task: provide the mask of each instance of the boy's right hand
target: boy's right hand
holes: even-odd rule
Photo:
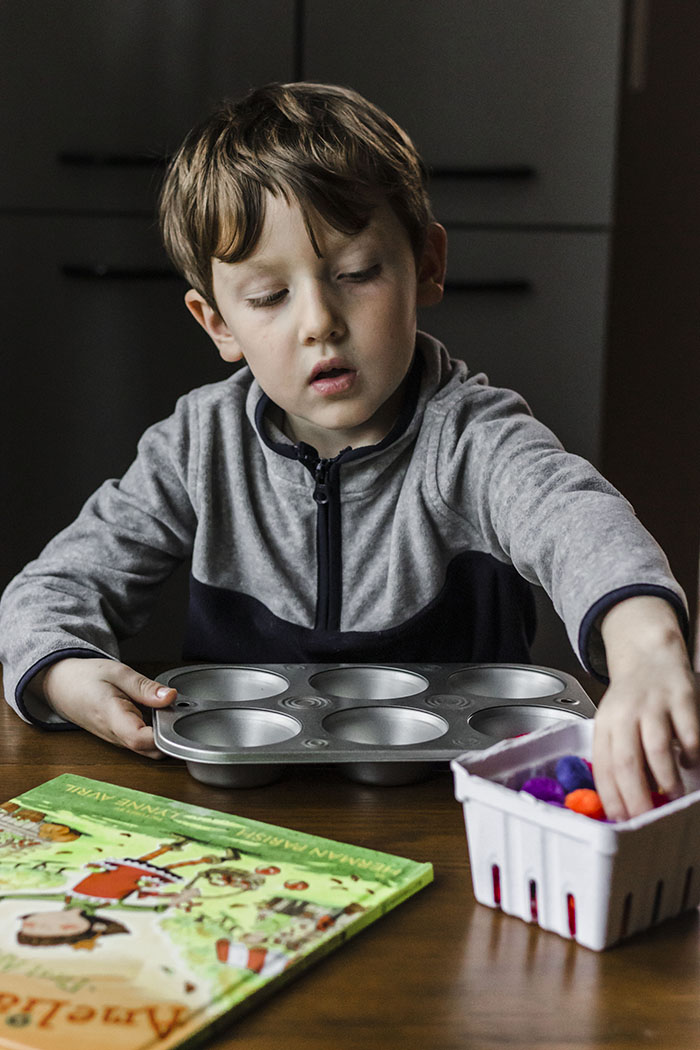
[[[152,727],[146,724],[137,704],[158,708],[171,704],[177,694],[175,689],[163,686],[120,662],[101,658],[66,658],[56,662],[33,678],[30,688],[43,697],[52,709],[63,718],[105,740],[149,758],[163,757],[155,746]]]

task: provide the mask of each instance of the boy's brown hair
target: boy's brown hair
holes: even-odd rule
[[[407,134],[381,110],[353,90],[339,86],[299,82],[287,84],[274,83],[254,90],[237,102],[224,101],[208,119],[192,129],[171,161],[161,190],[160,219],[165,246],[176,267],[215,310],[211,259],[234,262],[244,259],[254,250],[264,225],[264,191],[299,203],[314,250],[320,255],[312,224],[312,214],[319,214],[330,226],[350,235],[366,227],[376,206],[386,199],[405,228],[416,256],[420,255],[431,216],[425,166]]]

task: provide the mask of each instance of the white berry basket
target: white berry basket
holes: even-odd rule
[[[696,908],[700,902],[700,773],[682,772],[686,794],[662,807],[623,822],[606,823],[548,804],[518,789],[533,775],[553,776],[557,759],[572,754],[591,760],[593,720],[582,720],[559,727],[543,729],[522,737],[501,742],[486,750],[467,752],[452,761],[456,797],[463,805],[474,893],[480,903],[500,910],[598,951],[679,913]]]

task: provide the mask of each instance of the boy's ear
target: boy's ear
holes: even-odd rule
[[[222,359],[230,363],[238,361],[243,357],[242,352],[222,317],[206,300],[203,296],[194,289],[190,289],[185,296],[185,304],[194,317],[207,333],[215,344]]]
[[[447,236],[445,228],[437,222],[431,222],[427,231],[426,241],[418,268],[417,277],[417,306],[422,307],[437,304],[443,297],[446,268]]]

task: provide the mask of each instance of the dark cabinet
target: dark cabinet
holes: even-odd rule
[[[4,156],[0,171],[0,206],[14,208],[71,209],[121,212],[151,209],[163,159],[178,146],[187,131],[224,96],[236,96],[261,82],[292,78],[294,57],[294,5],[284,0],[56,0],[25,0],[0,7],[0,80],[3,102],[0,112],[0,132]]]
[[[170,413],[179,394],[229,373],[181,302],[187,286],[173,274],[159,242],[154,207],[165,160],[191,126],[223,96],[237,96],[260,82],[293,79],[295,9],[285,0],[26,0],[0,6],[0,132],[4,158],[0,170],[0,275],[4,305],[0,320],[0,341],[3,347],[0,437],[6,505],[0,560],[0,587],[77,513],[83,501],[104,478],[121,474],[133,457],[139,436],[148,424]],[[125,650],[126,657],[177,657],[179,642],[172,620],[182,612],[184,589],[181,579],[170,585],[168,612]]]
[[[305,0],[305,74],[311,79],[348,83],[382,106],[410,132],[434,173],[433,193],[441,221],[504,225],[522,224],[607,225],[611,219],[622,3],[617,0],[445,0],[430,4],[415,0],[394,0],[380,5],[372,0]]]

